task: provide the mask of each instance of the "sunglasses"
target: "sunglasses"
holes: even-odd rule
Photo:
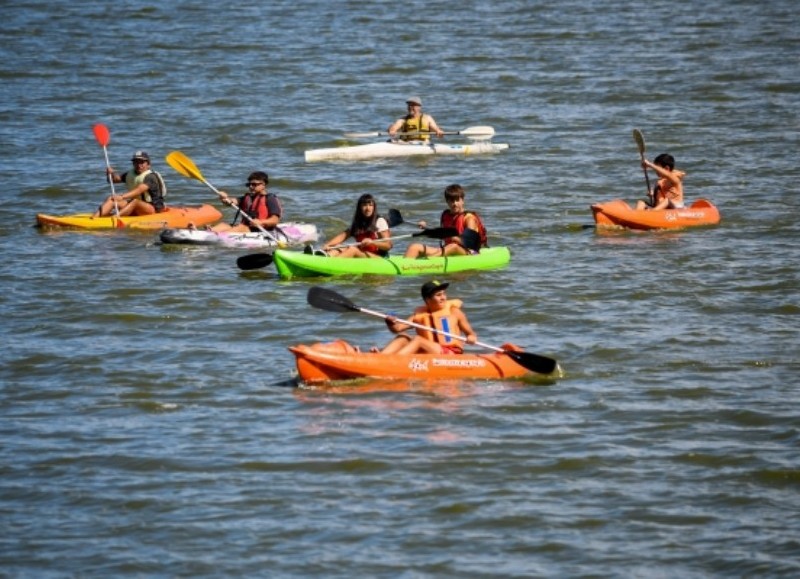
[[[254,188],[260,185],[263,185],[264,183],[260,181],[251,181],[253,182],[249,182],[245,183],[245,186],[252,188]]]

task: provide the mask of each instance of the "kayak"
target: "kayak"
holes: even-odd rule
[[[157,230],[169,227],[178,228],[186,228],[191,223],[197,226],[211,224],[221,219],[222,215],[216,208],[210,205],[205,204],[197,207],[168,207],[162,212],[151,215],[137,216],[116,216],[94,217],[90,213],[58,216],[43,214],[37,214],[36,218],[38,227],[51,228],[57,227],[64,228],[98,230],[124,228],[142,230]]]
[[[342,258],[308,254],[303,252],[279,249],[275,250],[273,255],[276,268],[282,278],[352,275],[400,275],[404,276],[423,275],[435,275],[467,271],[496,269],[506,266],[510,261],[510,250],[506,247],[482,248],[479,254],[463,256],[446,257],[406,258],[401,256],[384,258]]]
[[[453,144],[435,143],[420,141],[386,141],[361,145],[309,150],[304,152],[306,162],[341,160],[365,160],[381,158],[402,157],[432,155],[457,155],[466,156],[498,153],[509,148],[509,144],[496,144],[483,140],[474,140],[467,144]]]
[[[704,199],[699,199],[687,207],[680,209],[648,210],[636,210],[623,200],[618,199],[609,202],[591,205],[595,223],[602,227],[620,227],[643,230],[660,229],[673,229],[697,226],[715,225],[720,222],[720,214],[717,208],[710,202]]]
[[[219,246],[229,248],[272,248],[301,245],[317,242],[319,238],[319,232],[315,224],[288,222],[279,225],[267,235],[261,232],[218,232],[209,230],[180,228],[176,229],[165,229],[160,234],[161,243],[168,244],[200,245],[207,246]]]
[[[536,374],[518,364],[508,355],[496,352],[483,354],[470,353],[445,355],[425,354],[403,355],[360,352],[344,340],[336,340],[332,342],[292,346],[288,349],[294,354],[299,378],[302,382],[313,383],[367,378],[428,380],[433,379],[494,379],[517,378]],[[517,351],[522,351],[516,346],[507,344],[502,347]]]

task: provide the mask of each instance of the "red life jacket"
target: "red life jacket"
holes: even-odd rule
[[[458,214],[454,214],[448,209],[443,211],[440,219],[441,227],[446,227],[455,228],[458,232],[460,236],[466,227],[466,216],[473,215],[477,221],[481,247],[488,247],[487,231],[479,215],[475,212],[467,211]],[[461,239],[458,237],[445,239],[445,243],[457,243],[461,244]]]
[[[366,231],[362,231],[353,236],[356,241],[360,242],[366,239],[378,239],[378,235],[377,232]],[[361,247],[362,250],[367,252],[381,255],[387,253],[380,249],[375,244],[369,244]]]

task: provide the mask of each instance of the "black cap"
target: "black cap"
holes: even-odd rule
[[[449,283],[445,282],[440,282],[435,280],[424,283],[421,289],[421,294],[423,299],[427,299],[438,291],[447,289],[449,287]]]

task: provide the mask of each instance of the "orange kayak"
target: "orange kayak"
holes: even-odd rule
[[[311,383],[369,378],[426,380],[437,379],[494,379],[517,378],[534,374],[527,369],[519,365],[510,357],[501,353],[447,355],[419,354],[402,356],[360,352],[342,339],[331,342],[292,346],[288,348],[295,356],[300,381]],[[517,346],[505,345],[510,349],[521,351]]]
[[[699,199],[687,207],[681,209],[649,210],[636,210],[623,200],[617,199],[610,202],[595,204],[591,207],[596,225],[604,227],[620,227],[643,230],[658,229],[673,229],[697,226],[715,225],[720,222],[720,214],[717,208],[710,202],[704,199]]]
[[[93,230],[126,228],[140,230],[158,230],[166,228],[186,228],[191,223],[198,227],[214,223],[222,218],[222,214],[214,207],[207,204],[193,207],[168,207],[162,212],[151,215],[137,216],[118,216],[94,217],[90,213],[55,216],[43,214],[37,214],[36,218],[38,227],[53,228],[89,229]]]

